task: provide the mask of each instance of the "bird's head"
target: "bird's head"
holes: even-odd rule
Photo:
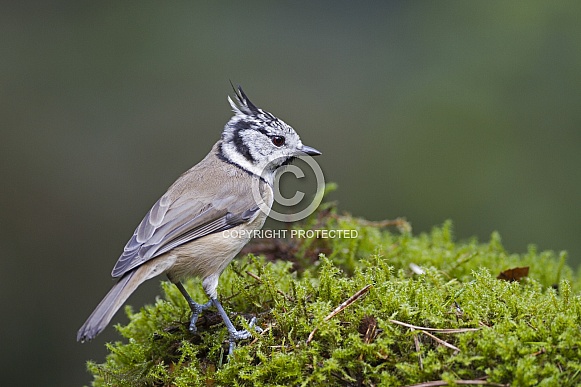
[[[278,168],[291,162],[295,157],[306,155],[314,156],[322,154],[318,150],[304,145],[301,141],[299,136],[293,128],[272,114],[257,107],[250,101],[240,86],[234,88],[235,100],[228,96],[228,100],[233,109],[234,115],[225,126],[222,136],[221,152],[223,156],[233,163],[252,173],[263,177],[271,181]]]

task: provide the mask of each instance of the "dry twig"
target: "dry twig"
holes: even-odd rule
[[[473,331],[477,331],[481,328],[467,328],[449,329],[445,329],[433,328],[417,326],[399,321],[397,320],[391,319],[387,320],[395,324],[423,331],[428,331],[441,333],[448,334],[463,333]]]
[[[372,285],[369,284],[357,292],[352,296],[333,310],[330,314],[325,317],[323,321],[327,321],[329,320],[352,304],[368,292]],[[315,334],[318,329],[316,326],[309,335],[305,344],[309,344],[312,340]]]
[[[434,340],[440,344],[445,346],[456,351],[460,352],[460,349],[453,345],[439,338],[432,334],[427,331],[420,331],[424,334],[430,337]]]
[[[454,383],[458,385],[481,385],[499,387],[508,387],[508,384],[502,384],[490,382],[485,380],[477,379],[475,380],[455,380]],[[450,384],[447,381],[440,380],[434,381],[427,382],[411,385],[403,386],[406,387],[429,387],[446,386]]]
[[[419,365],[421,370],[422,369],[423,371],[423,359],[422,359],[420,343],[418,338],[417,335],[414,335],[414,339],[415,349],[418,355]],[[412,329],[411,327],[411,331],[414,331],[413,327]]]
[[[390,319],[389,321],[396,324],[409,328],[411,331],[418,330],[422,333],[428,336],[440,344],[456,351],[460,352],[459,348],[437,337],[430,332],[434,332],[446,334],[461,333],[480,330],[477,328],[472,328],[450,329],[443,329],[423,327],[413,325],[396,320]],[[415,334],[414,337],[415,348],[419,355],[420,367],[422,367],[422,362],[419,345],[419,342]]]

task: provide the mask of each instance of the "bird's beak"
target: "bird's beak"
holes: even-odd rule
[[[302,153],[304,153],[310,156],[314,156],[321,155],[322,153],[316,149],[305,145],[304,145],[298,150]]]

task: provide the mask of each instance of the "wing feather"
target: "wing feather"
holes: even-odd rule
[[[149,260],[167,252],[174,248],[213,233],[220,232],[232,228],[249,220],[260,210],[250,195],[235,196],[235,195],[223,197],[210,203],[205,203],[199,199],[194,199],[183,196],[172,202],[168,198],[167,194],[158,200],[144,218],[125,247],[123,252],[112,271],[112,277],[120,277],[129,271]]]

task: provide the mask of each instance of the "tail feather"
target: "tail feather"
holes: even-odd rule
[[[141,283],[147,280],[165,272],[175,263],[176,257],[172,255],[160,257],[145,263],[132,270],[121,278],[113,287],[99,304],[80,329],[77,334],[77,340],[82,342],[91,340],[101,332],[109,323],[118,310]]]
[[[141,283],[147,279],[139,270],[135,270],[128,273],[118,281],[99,304],[80,329],[77,334],[77,340],[82,342],[91,340],[101,332],[109,323],[118,310]]]

